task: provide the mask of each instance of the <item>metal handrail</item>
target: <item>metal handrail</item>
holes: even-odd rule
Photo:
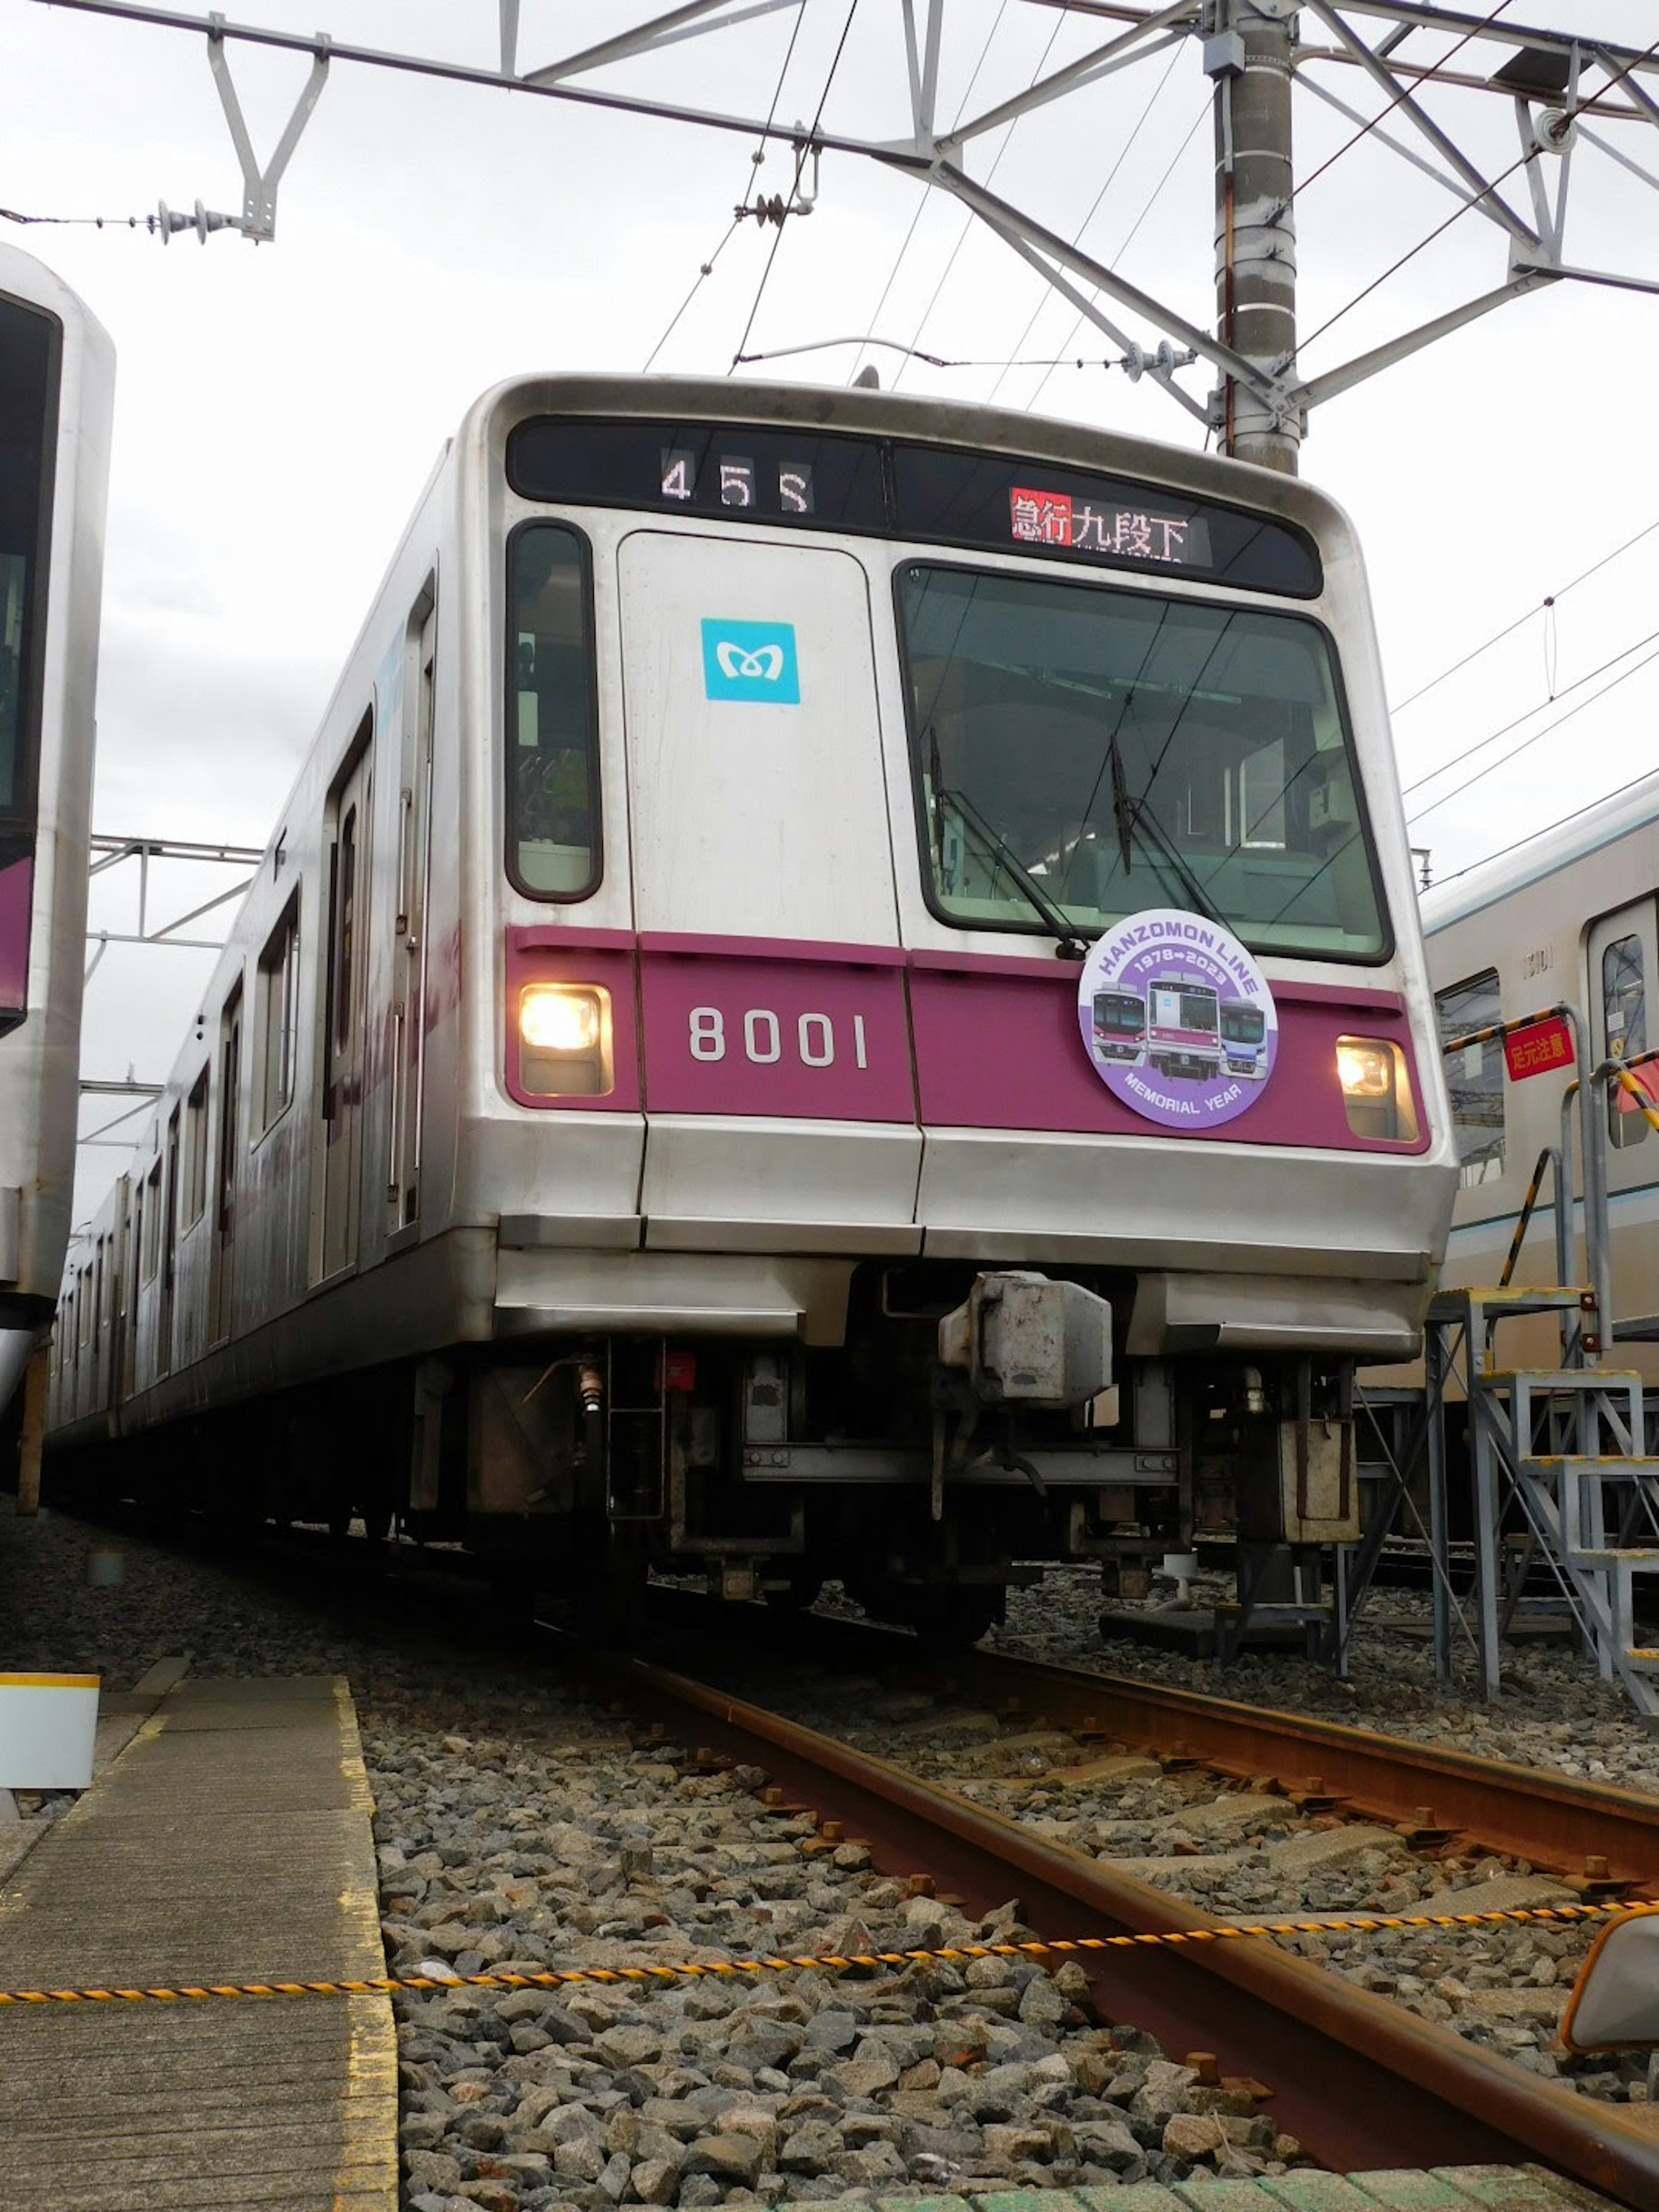
[[[1558,1280],[1565,1281],[1567,1270],[1561,1266],[1563,1237],[1560,1234],[1563,1210],[1559,1201],[1561,1176],[1561,1153],[1556,1146],[1549,1146],[1541,1148],[1522,1204],[1506,1261],[1499,1278],[1498,1288],[1506,1288],[1510,1285],[1547,1170],[1553,1167],[1555,1172],[1557,1233]]]
[[[1576,1205],[1571,1173],[1570,1103],[1577,1097],[1585,1224],[1586,1269],[1595,1308],[1596,1334],[1592,1341],[1579,1334],[1571,1349],[1587,1364],[1594,1364],[1611,1334],[1612,1313],[1605,1149],[1601,1116],[1597,1114],[1593,1080],[1569,1084],[1563,1101],[1557,1212],[1557,1266],[1564,1281],[1571,1272],[1571,1231]],[[1567,1024],[1575,1065],[1584,1066],[1584,1025],[1577,1006],[1563,1001],[1448,1040],[1442,1047],[1443,1059],[1455,1051],[1503,1037],[1545,1020],[1557,1018]]]

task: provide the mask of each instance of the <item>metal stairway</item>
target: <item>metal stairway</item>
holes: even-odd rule
[[[1482,1696],[1496,1694],[1501,1635],[1515,1610],[1519,1584],[1505,1589],[1504,1530],[1518,1522],[1524,1541],[1521,1566],[1540,1561],[1551,1571],[1587,1651],[1604,1680],[1619,1681],[1642,1713],[1659,1717],[1659,1651],[1636,1641],[1637,1577],[1659,1574],[1659,1458],[1644,1453],[1643,1382],[1635,1372],[1579,1364],[1502,1368],[1495,1359],[1495,1338],[1502,1322],[1554,1312],[1562,1317],[1565,1360],[1582,1357],[1582,1315],[1595,1310],[1594,1295],[1575,1286],[1537,1290],[1463,1288],[1440,1292],[1431,1304],[1427,1334],[1431,1507],[1437,1558],[1445,1560],[1447,1455],[1444,1414],[1447,1387],[1461,1382],[1467,1397],[1475,1557],[1475,1636]],[[1435,1587],[1436,1656],[1443,1676],[1450,1673],[1451,1595],[1443,1573]]]

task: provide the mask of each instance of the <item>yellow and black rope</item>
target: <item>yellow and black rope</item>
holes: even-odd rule
[[[458,1989],[551,1990],[579,1984],[652,1984],[683,1979],[778,1973],[798,1970],[899,1967],[933,1961],[967,1962],[989,1958],[1036,1958],[1103,1953],[1121,1948],[1189,1945],[1289,1936],[1456,1929],[1501,1923],[1557,1923],[1617,1915],[1637,1916],[1659,1912],[1659,1904],[1612,1901],[1458,1913],[1373,1915],[1221,1924],[1194,1929],[846,1954],[771,1955],[707,1962],[556,1969],[530,1972],[386,1976],[358,1979],[234,1983],[146,1987],[87,1987],[0,1990],[0,2007],[87,2002],[201,2001],[213,1998],[321,1996],[443,1992]]]

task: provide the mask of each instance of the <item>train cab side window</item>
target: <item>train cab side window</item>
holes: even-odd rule
[[[258,1090],[260,1131],[269,1128],[291,1102],[294,1094],[299,1016],[299,902],[297,890],[260,956],[258,972],[259,1072]]]
[[[1640,938],[1630,933],[1606,946],[1601,957],[1601,985],[1604,1030],[1607,1053],[1629,1062],[1650,1048],[1646,1024],[1644,951]],[[1645,1140],[1650,1127],[1632,1098],[1618,1085],[1610,1085],[1607,1092],[1608,1141],[1614,1149],[1628,1149]],[[1638,1079],[1653,1080],[1655,1067],[1637,1070]]]
[[[206,1135],[209,1083],[209,1071],[204,1066],[188,1096],[185,1130],[183,1192],[184,1202],[183,1225],[187,1229],[199,1218],[206,1207],[207,1153]]]
[[[509,544],[506,763],[508,874],[517,888],[534,897],[566,902],[587,896],[599,881],[601,855],[594,692],[591,584],[586,543],[565,526],[536,523],[520,528]]]
[[[50,520],[52,464],[62,336],[54,319],[19,302],[0,302],[0,814],[12,828],[33,817],[41,684],[40,649],[45,610],[43,550]]]
[[[1459,1154],[1461,1186],[1468,1188],[1497,1179],[1504,1170],[1504,1062],[1501,1039],[1464,1045],[1446,1058],[1446,1073]],[[1498,971],[1490,969],[1446,988],[1435,995],[1441,1046],[1503,1020]]]

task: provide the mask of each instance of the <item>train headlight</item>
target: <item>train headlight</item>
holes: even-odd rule
[[[1417,1134],[1416,1116],[1401,1048],[1390,1042],[1344,1036],[1337,1040],[1335,1058],[1349,1127],[1355,1135],[1395,1141],[1413,1141]]]
[[[1337,1044],[1337,1061],[1339,1076],[1345,1095],[1351,1099],[1377,1099],[1391,1096],[1394,1085],[1391,1048],[1387,1044],[1344,1036]]]
[[[542,1097],[603,1096],[613,1088],[611,1008],[609,991],[601,987],[556,982],[527,984],[520,990],[518,1008],[520,1080],[526,1091]]]

